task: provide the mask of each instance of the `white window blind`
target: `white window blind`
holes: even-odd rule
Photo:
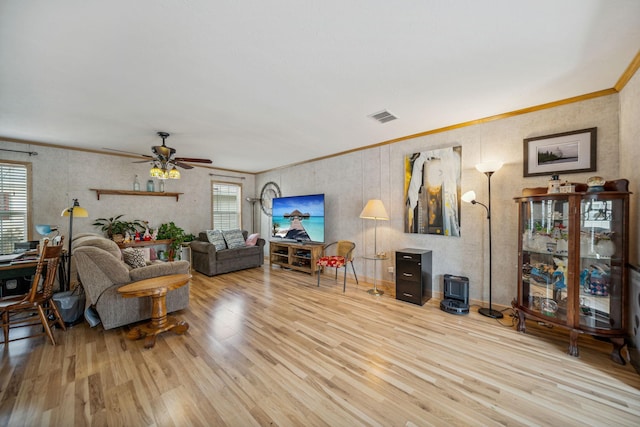
[[[212,182],[212,219],[213,229],[220,230],[224,230],[237,229],[241,228],[241,186],[237,184]]]
[[[14,242],[26,241],[28,237],[28,171],[26,165],[0,162],[0,255],[14,252]]]

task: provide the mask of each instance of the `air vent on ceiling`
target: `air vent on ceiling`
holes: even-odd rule
[[[386,110],[385,110],[369,115],[369,117],[370,117],[377,121],[381,123],[384,123],[397,119],[397,116],[396,116],[392,113]]]

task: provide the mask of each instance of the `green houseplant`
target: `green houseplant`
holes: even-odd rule
[[[124,235],[127,231],[135,233],[137,231],[141,231],[145,229],[146,225],[144,221],[140,220],[124,221],[120,219],[125,215],[121,214],[110,218],[97,218],[92,225],[98,227],[111,239],[115,241],[121,241],[124,239]]]
[[[172,241],[169,247],[169,260],[174,260],[175,254],[180,248],[183,242],[187,240],[189,235],[187,235],[183,229],[177,226],[176,226],[174,222],[170,222],[161,224],[158,228],[158,233],[157,238],[161,240],[167,239],[171,239]]]

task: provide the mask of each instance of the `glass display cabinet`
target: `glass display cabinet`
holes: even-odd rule
[[[515,198],[519,211],[518,297],[512,304],[517,313],[518,331],[525,332],[525,320],[529,318],[568,329],[570,334],[569,355],[578,356],[578,336],[583,333],[607,339],[613,343],[612,359],[621,364],[626,363],[620,352],[625,343],[627,296],[627,266],[629,203],[628,180],[608,181],[596,191],[590,191],[585,184],[575,184],[575,192],[546,194],[546,188],[524,190],[522,197]]]

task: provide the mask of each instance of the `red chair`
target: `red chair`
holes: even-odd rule
[[[325,245],[323,249],[323,256],[318,259],[317,265],[323,268],[328,267],[335,268],[335,280],[337,280],[337,273],[339,268],[344,268],[343,293],[346,289],[346,279],[347,263],[351,263],[352,268],[357,284],[358,282],[357,275],[353,263],[353,252],[356,246],[354,242],[342,240]],[[320,272],[318,272],[318,288],[320,285]]]

